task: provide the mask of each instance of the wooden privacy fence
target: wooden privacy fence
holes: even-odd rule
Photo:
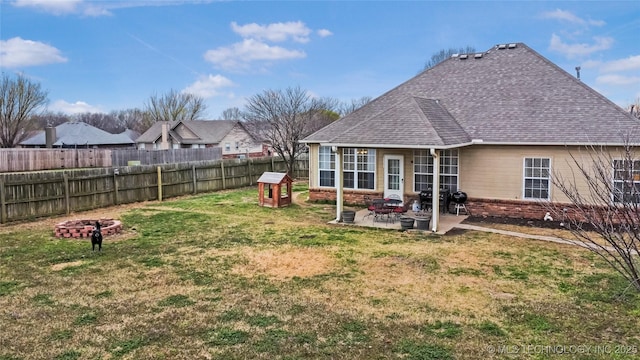
[[[121,204],[156,200],[190,194],[194,194],[255,185],[261,174],[267,171],[286,172],[286,165],[282,159],[272,158],[240,159],[169,164],[155,166],[151,165],[131,166],[112,168],[0,174],[0,224],[42,217],[61,215]],[[297,160],[295,177],[307,177],[309,162],[305,160]]]
[[[192,149],[143,150],[131,149],[68,149],[64,148],[56,149],[0,149],[0,173],[5,172],[36,171],[43,170],[126,166],[133,160],[140,165],[149,165],[164,164],[194,161],[210,161],[222,159],[222,150],[219,146],[210,148]]]

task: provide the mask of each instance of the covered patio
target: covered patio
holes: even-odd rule
[[[401,230],[401,224],[399,220],[391,221],[374,221],[373,215],[369,215],[369,210],[365,208],[357,210],[355,216],[353,223],[347,223],[333,219],[330,223],[335,224],[340,224],[354,226],[368,227],[388,229],[397,230]],[[445,214],[439,214],[439,220],[436,234],[443,235],[464,221],[469,216],[465,215]],[[411,210],[408,210],[403,216],[415,218],[418,215]],[[428,230],[417,230],[414,223],[414,228],[407,231],[423,231],[432,233],[432,226],[428,226]],[[431,216],[426,217],[431,221]]]

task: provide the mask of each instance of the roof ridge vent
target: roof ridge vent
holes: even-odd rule
[[[475,59],[479,59],[483,57],[483,54],[481,53],[476,53],[474,56]]]
[[[508,43],[508,48],[511,49],[513,49],[517,47],[517,44],[515,43],[510,43],[509,45]]]
[[[507,45],[505,44],[499,44],[498,46],[497,44],[497,49],[502,50],[506,49],[507,47]]]
[[[462,60],[464,60],[468,58],[468,55],[466,54],[462,54],[458,57]]]

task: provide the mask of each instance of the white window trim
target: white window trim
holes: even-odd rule
[[[356,190],[369,190],[369,191],[377,189],[377,153],[376,149],[366,148],[345,148],[343,151],[343,159],[342,174],[343,172],[342,180],[344,184],[344,173],[348,172],[354,174],[354,187],[348,187],[344,186],[345,189]],[[373,170],[360,170],[359,167],[360,163],[358,162],[359,150],[367,150],[368,152],[372,152],[373,157],[372,162]],[[358,188],[358,177],[359,173],[373,173],[373,186],[370,188]],[[345,150],[352,149],[354,150],[354,170],[345,170],[346,166],[345,165],[344,157],[347,155]],[[367,156],[368,157],[370,153],[368,153]]]
[[[433,172],[429,173],[416,172],[415,167],[417,163],[417,152],[426,152],[427,156],[427,163],[423,165],[429,166],[429,162],[428,159],[431,159],[431,165],[433,168],[433,160],[429,150],[413,150],[413,162],[412,166],[413,176],[413,192],[418,193],[425,189],[417,189],[416,175],[424,175],[428,176],[433,177]],[[449,149],[449,151],[456,151],[456,156],[448,155],[448,157],[453,158],[457,158],[457,166],[456,164],[457,173],[446,173],[442,172],[442,168],[444,165],[441,160],[440,164],[439,174],[440,178],[440,186],[443,186],[442,177],[445,176],[456,176],[456,189],[460,190],[460,151],[457,149]],[[447,150],[437,150],[441,158],[445,155],[442,154]],[[432,180],[431,184],[433,184],[433,179]],[[448,190],[452,191],[451,189]]]
[[[616,180],[616,171],[615,162],[618,161],[624,162],[626,161],[630,161],[632,166],[630,171],[633,178],[635,172],[639,170],[634,168],[634,164],[639,161],[634,159],[628,159],[618,158],[612,160],[612,182],[613,180],[612,187],[611,200],[616,203],[619,204],[627,203],[631,203],[631,200],[624,200],[624,193],[621,195],[623,196],[622,201],[616,201],[616,195],[615,191],[616,189],[616,183],[620,183],[631,182],[635,186],[636,184],[640,184],[640,180],[636,181],[635,179],[627,180],[621,179],[623,180]],[[638,195],[640,194],[635,194]]]
[[[328,146],[319,146],[318,149],[318,166],[317,183],[319,187],[324,188],[335,188],[335,186],[325,186],[321,185],[321,172],[324,171],[329,171],[333,172],[334,184],[336,183],[336,168],[335,170],[336,153]],[[333,161],[334,167],[331,169],[321,168],[320,165],[321,148],[325,148],[330,150],[330,155]]]
[[[537,156],[525,156],[522,161],[522,200],[532,201],[549,200],[552,198],[551,173],[553,165],[551,157]],[[544,178],[540,177],[526,177],[526,163],[527,159],[545,159],[549,161],[548,173],[548,177]],[[526,179],[540,179],[547,180],[547,198],[526,197]]]

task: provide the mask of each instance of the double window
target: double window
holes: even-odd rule
[[[432,188],[433,182],[433,166],[434,162],[429,150],[414,150],[414,191],[417,192]],[[440,150],[440,187],[448,188],[450,192],[456,192],[458,189],[458,149],[448,149],[446,150]]]
[[[343,152],[344,166],[344,187],[352,189],[375,189],[375,175],[376,153],[375,149],[355,148],[345,148]]]
[[[613,183],[613,201],[621,203],[640,203],[640,161],[636,160],[614,160],[613,163],[614,170]]]
[[[376,154],[375,149],[357,148],[343,148],[343,187],[351,189],[375,189],[375,176]],[[319,185],[322,187],[335,187],[335,154],[328,145],[319,147]]]
[[[537,199],[550,200],[550,158],[524,158],[524,173],[523,196],[524,199]]]

